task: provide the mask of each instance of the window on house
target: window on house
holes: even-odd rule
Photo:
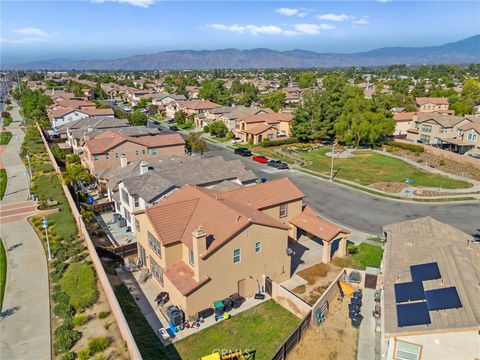
[[[136,150],[136,154],[138,157],[139,153],[139,150]]]
[[[141,231],[140,230],[140,224],[138,220],[136,218],[135,220],[135,227],[137,232]]]
[[[194,251],[193,250],[189,250],[189,261],[191,265],[194,265],[195,261],[194,255]]]
[[[233,262],[235,263],[239,263],[241,259],[241,256],[240,249],[235,249],[233,252]]]
[[[109,160],[110,156],[109,153],[106,153],[105,158],[107,160]]]
[[[396,340],[396,342],[394,358],[400,360],[416,360],[420,359],[420,357],[422,346],[420,345],[402,341]]]
[[[419,139],[421,143],[428,144],[430,143],[430,136],[421,134]]]
[[[146,149],[143,149],[142,152],[143,155],[147,154],[146,153]]]
[[[151,256],[150,258],[150,270],[152,274],[160,283],[163,287],[164,282],[163,275],[163,270],[155,261]]]
[[[119,158],[119,153],[115,153],[115,158]]]
[[[255,247],[255,252],[261,252],[261,242],[256,242]]]
[[[472,133],[470,133],[470,135],[469,133],[467,137],[468,139],[468,140],[473,142],[477,140],[477,135]]]
[[[122,188],[121,191],[121,195],[122,201],[128,205],[129,206],[130,206],[129,197],[129,196],[126,190]]]
[[[139,205],[139,197],[137,196],[135,196],[133,197],[134,201],[134,207],[138,207]]]
[[[157,149],[155,148],[153,149],[152,150],[152,155],[157,155]]]
[[[149,232],[148,233],[148,242],[149,246],[155,253],[161,257],[161,246],[159,241]]]
[[[282,204],[281,206],[280,204],[279,211],[279,216],[280,218],[288,216],[287,215],[287,204]]]
[[[430,133],[432,130],[432,126],[430,125],[422,125],[421,130],[423,132],[425,132]]]
[[[442,133],[446,132],[446,129],[442,127],[440,127],[439,132]]]
[[[99,160],[99,156],[97,155],[93,155],[93,160],[95,161]]]

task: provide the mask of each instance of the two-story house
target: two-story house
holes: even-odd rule
[[[415,99],[419,112],[445,112],[449,111],[449,103],[448,98],[422,97],[418,97]]]
[[[415,128],[413,117],[418,114],[415,112],[395,112],[393,116],[393,120],[394,120],[396,124],[394,134],[393,132],[394,137],[402,138],[406,138],[407,135],[407,131],[412,128]]]
[[[244,117],[261,114],[273,113],[273,110],[266,108],[261,108],[240,106],[236,106],[228,107],[223,106],[205,111],[204,115],[206,115],[202,117],[198,116],[195,119],[197,127],[202,127],[207,124],[213,121],[222,121],[226,125],[228,130],[233,131],[236,129],[238,120]]]
[[[433,113],[421,113],[413,116],[414,128],[407,130],[407,140],[432,145],[441,145],[442,141],[456,136],[458,127],[471,122],[468,118],[445,114]]]
[[[456,128],[456,132],[455,137],[442,140],[442,148],[461,154],[466,154],[471,155],[480,156],[480,120],[475,117],[469,117],[468,119],[478,121],[471,121],[467,123],[464,123]]]
[[[255,144],[259,143],[265,139],[272,140],[276,140],[282,138],[286,138],[290,137],[290,123],[293,119],[293,115],[288,113],[269,113],[265,114],[258,114],[240,118],[237,122],[235,132],[236,136],[246,142],[252,141]]]
[[[179,134],[163,134],[134,137],[123,135],[110,130],[102,133],[92,139],[86,140],[83,149],[83,153],[81,159],[84,165],[94,174],[99,170],[121,165],[120,160],[126,161],[153,160],[158,157],[167,156],[182,156],[185,152],[185,142]]]
[[[324,242],[338,241],[342,257],[346,251],[346,233],[330,224],[336,231],[325,231],[329,227],[311,209],[304,215],[302,201],[304,195],[288,178],[223,192],[219,192],[189,185],[184,186],[154,206],[135,213],[139,264],[149,270],[160,290],[169,293],[171,302],[184,310],[187,316],[193,316],[203,309],[212,307],[213,302],[235,293],[251,298],[259,289],[265,275],[278,282],[290,278],[291,259],[288,254],[289,236],[295,237],[298,229],[307,228],[316,236],[334,237]],[[289,221],[296,221],[296,225],[291,225]]]

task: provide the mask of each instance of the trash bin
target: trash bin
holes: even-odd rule
[[[230,297],[233,302],[233,308],[237,309],[238,308],[245,302],[245,298],[241,296],[238,294],[234,294],[230,296]]]
[[[225,311],[225,307],[224,303],[220,300],[218,300],[213,303],[214,307],[215,315],[223,315],[223,314]]]
[[[233,302],[231,298],[224,298],[226,299],[222,300],[223,303],[225,308],[224,309],[225,312],[228,312],[232,310],[233,306]]]

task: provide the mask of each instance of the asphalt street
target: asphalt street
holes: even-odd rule
[[[241,159],[245,166],[251,170],[260,178],[264,177],[271,180],[286,177],[292,180],[306,195],[305,202],[315,208],[319,214],[336,223],[347,227],[351,229],[373,234],[381,235],[383,225],[425,216],[431,216],[441,221],[454,226],[472,235],[480,236],[480,203],[448,204],[416,203],[392,200],[375,196],[347,187],[336,184],[293,170],[279,170],[273,169],[264,164],[256,163],[250,158],[243,158],[233,154],[232,150],[209,143],[209,150],[204,156],[220,155],[226,159]]]

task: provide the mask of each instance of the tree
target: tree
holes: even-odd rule
[[[306,71],[308,72],[301,72],[297,78],[297,82],[299,87],[302,89],[308,88],[313,86],[316,82],[316,77],[315,73],[311,71]]]
[[[277,112],[282,109],[285,105],[285,100],[286,96],[284,92],[282,91],[276,91],[269,94],[264,95],[262,98],[262,106],[268,108],[272,109],[273,111]]]
[[[213,121],[209,126],[210,134],[220,137],[224,137],[228,130],[227,127],[224,122],[220,121]]]
[[[208,148],[207,144],[201,137],[200,133],[190,132],[189,133],[186,139],[186,151],[189,153],[198,153],[202,154],[208,150]]]
[[[142,125],[146,125],[147,121],[147,115],[140,110],[138,109],[137,109],[130,115],[129,120],[129,122],[130,124],[135,126]]]
[[[187,114],[185,112],[181,111],[177,111],[174,116],[174,120],[176,124],[180,126],[185,124],[187,118]]]
[[[80,164],[67,162],[66,165],[66,170],[62,173],[64,181],[68,185],[72,185],[80,183],[89,183],[93,181],[92,175]]]
[[[225,87],[223,81],[218,79],[213,81],[207,80],[204,81],[199,91],[199,97],[203,99],[209,100],[218,104],[225,105],[231,105],[231,98],[229,92]]]

